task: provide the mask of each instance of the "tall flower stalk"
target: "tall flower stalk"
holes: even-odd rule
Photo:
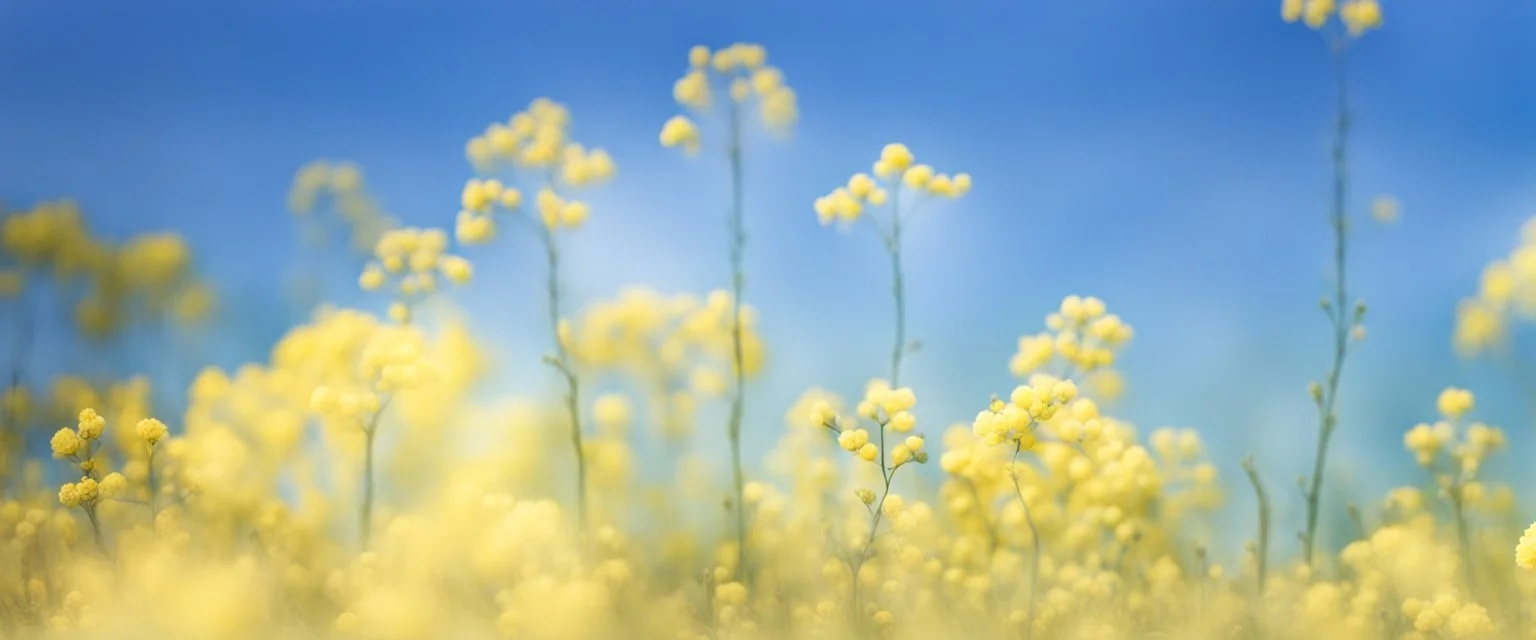
[[[1329,222],[1333,237],[1333,262],[1334,290],[1322,299],[1321,306],[1330,321],[1332,348],[1331,364],[1323,382],[1311,384],[1311,392],[1319,417],[1319,432],[1311,475],[1303,479],[1302,491],[1306,502],[1305,528],[1302,534],[1303,561],[1310,566],[1314,559],[1323,482],[1329,443],[1337,426],[1337,404],[1339,385],[1353,334],[1359,333],[1365,310],[1363,303],[1357,303],[1352,310],[1348,308],[1347,258],[1349,226],[1347,213],[1349,180],[1347,146],[1352,120],[1346,78],[1346,53],[1353,40],[1381,23],[1381,12],[1374,0],[1354,0],[1339,7],[1331,0],[1284,0],[1281,13],[1288,22],[1300,20],[1323,35],[1331,53],[1336,99],[1331,157],[1333,174]],[[1330,20],[1337,12],[1338,20]]]
[[[508,182],[493,177],[470,179],[464,187],[456,223],[456,239],[463,245],[485,244],[495,238],[499,216],[529,223],[544,249],[546,260],[545,298],[552,349],[542,360],[560,374],[564,386],[563,407],[575,463],[577,527],[583,537],[589,532],[588,473],[580,405],[581,386],[568,323],[560,315],[565,302],[561,276],[561,241],[565,234],[583,226],[590,212],[587,204],[562,194],[562,187],[576,188],[599,185],[612,179],[616,167],[605,150],[588,148],[570,139],[571,115],[564,106],[547,98],[538,98],[506,121],[494,123],[467,143],[466,155],[479,174],[504,176]],[[513,168],[523,168],[543,178],[531,207],[525,206],[523,192],[514,185]]]
[[[1249,455],[1242,460],[1242,466],[1254,491],[1257,505],[1258,539],[1254,551],[1256,563],[1256,581],[1257,593],[1262,596],[1266,588],[1271,517],[1271,507],[1268,494],[1257,472],[1253,456]]]
[[[746,377],[751,366],[743,338],[743,306],[745,246],[743,140],[745,112],[754,105],[765,125],[784,132],[798,118],[796,93],[785,84],[782,71],[767,64],[767,53],[761,45],[737,43],[712,52],[705,46],[695,46],[689,50],[689,70],[674,84],[673,95],[679,104],[701,114],[709,112],[715,103],[717,86],[722,84],[728,89],[724,109],[726,144],[725,150],[730,170],[731,202],[727,217],[732,306],[731,323],[731,356],[733,372],[726,429],[730,450],[732,474],[732,492],[729,502],[733,512],[737,568],[744,576],[748,571],[748,527],[744,495],[745,473],[741,457],[741,439],[745,413]],[[701,135],[698,125],[688,117],[679,115],[670,119],[664,124],[659,136],[662,146],[681,148],[691,156],[699,150]]]
[[[731,208],[729,216],[729,257],[731,272],[732,311],[731,320],[732,388],[727,429],[732,464],[733,500],[737,538],[738,567],[746,571],[746,526],[744,491],[744,474],[741,461],[741,428],[744,415],[746,366],[742,338],[742,299],[744,284],[743,261],[746,243],[743,214],[743,174],[741,140],[740,107],[734,100],[728,106],[730,132],[728,154],[731,177]]]
[[[429,364],[422,356],[425,337],[412,323],[415,308],[438,289],[439,277],[457,285],[467,284],[472,275],[472,266],[463,257],[447,254],[448,236],[443,229],[398,228],[384,232],[377,241],[371,261],[365,265],[358,279],[359,287],[365,291],[388,293],[392,299],[388,311],[390,323],[374,326],[360,355],[358,390],[323,387],[315,389],[310,401],[314,411],[358,425],[364,439],[362,489],[358,510],[358,527],[361,548],[366,549],[370,546],[376,490],[375,460],[379,429],[390,404],[400,392],[420,386],[429,375]]]
[[[951,176],[937,172],[929,165],[915,163],[911,151],[903,144],[893,143],[885,146],[873,168],[873,175],[858,173],[851,177],[846,185],[816,200],[814,207],[820,222],[825,226],[838,222],[848,226],[862,219],[867,219],[885,247],[891,263],[894,312],[894,331],[891,351],[889,381],[892,386],[899,385],[902,362],[911,349],[906,336],[906,308],[902,252],[904,216],[911,214],[902,208],[904,189],[911,196],[907,201],[909,209],[916,209],[914,200],[922,196],[936,196],[956,199],[968,193],[972,180],[966,172]],[[867,210],[887,209],[885,216],[867,215]]]

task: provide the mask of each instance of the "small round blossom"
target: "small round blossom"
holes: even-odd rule
[[[154,418],[146,418],[138,422],[135,429],[135,432],[139,439],[150,446],[154,446],[163,440],[168,435],[168,429],[164,423]]]
[[[54,456],[60,458],[72,456],[81,450],[83,443],[74,429],[64,428],[57,431],[49,442]]]
[[[1448,419],[1454,420],[1459,418],[1472,409],[1474,404],[1474,397],[1472,393],[1466,390],[1452,387],[1442,391],[1437,400],[1437,410]]]
[[[95,410],[88,408],[81,411],[79,415],[78,426],[78,432],[81,439],[86,440],[94,440],[100,438],[104,430],[106,422],[104,417],[100,416]]]
[[[813,207],[821,224],[828,225],[834,222],[851,223],[861,218],[866,210],[884,207],[893,201],[891,194],[906,192],[911,195],[937,196],[953,199],[966,195],[971,186],[971,176],[962,173],[952,176],[937,172],[931,165],[915,164],[911,151],[904,144],[892,143],[884,147],[871,175],[863,173],[854,174],[843,187],[839,187],[827,195],[816,199]],[[894,219],[903,212],[892,210],[889,216]]]
[[[1525,529],[1518,542],[1515,552],[1515,562],[1518,567],[1528,570],[1536,570],[1536,522]]]
[[[673,85],[672,96],[679,105],[695,111],[705,111],[719,104],[714,95],[717,89],[724,88],[728,98],[732,126],[739,126],[741,112],[754,106],[761,121],[771,129],[784,132],[798,120],[797,94],[787,84],[782,71],[767,64],[767,52],[761,45],[738,43],[712,52],[702,45],[691,47],[688,53],[688,68]],[[670,148],[681,148],[689,154],[696,153],[700,143],[700,131],[692,120],[680,115],[666,121],[659,136],[662,146]]]

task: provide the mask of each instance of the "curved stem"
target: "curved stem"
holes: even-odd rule
[[[852,586],[853,614],[856,624],[861,624],[865,621],[860,611],[862,598],[861,585],[858,577],[865,563],[873,554],[874,550],[873,546],[883,517],[883,507],[889,494],[896,469],[886,467],[885,460],[884,433],[887,426],[882,423],[879,427],[881,435],[881,458],[880,462],[883,482],[880,498],[874,503],[871,522],[864,546],[851,564],[853,581]]]
[[[1271,507],[1267,493],[1259,477],[1255,467],[1252,455],[1243,459],[1242,466],[1247,475],[1255,494],[1258,508],[1258,546],[1256,554],[1257,568],[1257,589],[1260,596],[1264,593],[1267,580],[1267,565],[1270,530]]]
[[[1017,444],[1010,465],[1010,475],[1025,516],[1026,521],[1031,535],[1032,557],[1029,580],[1028,605],[1025,632],[1026,639],[1032,637],[1036,620],[1038,583],[1041,557],[1041,543],[1038,531],[1029,506],[1023,494],[1017,471],[1019,455],[1022,451],[1022,443]]]
[[[1345,40],[1334,40],[1332,48],[1337,94],[1337,110],[1332,155],[1334,172],[1332,205],[1330,220],[1334,235],[1334,252],[1335,288],[1329,311],[1333,330],[1333,360],[1318,404],[1320,425],[1316,453],[1309,486],[1306,490],[1306,526],[1303,538],[1303,558],[1309,567],[1313,563],[1318,523],[1320,496],[1329,442],[1337,423],[1336,406],[1338,387],[1348,349],[1349,334],[1353,317],[1347,308],[1347,262],[1346,257],[1348,228],[1345,211],[1348,185],[1347,160],[1347,135],[1351,124],[1345,72]]]
[[[588,527],[587,477],[580,413],[579,392],[579,380],[571,365],[569,354],[560,332],[560,310],[562,300],[560,286],[560,256],[553,232],[545,228],[540,235],[546,250],[547,266],[546,292],[549,323],[555,356],[550,364],[560,372],[566,384],[564,403],[569,423],[570,437],[575,458],[577,481],[576,499],[577,507],[578,535],[585,537]]]
[[[359,529],[360,543],[363,550],[367,550],[370,546],[372,523],[372,515],[375,492],[374,454],[375,438],[381,418],[393,397],[384,400],[363,429],[365,437],[365,452],[363,472],[364,477],[363,494],[359,509]],[[152,503],[156,498],[151,496]]]

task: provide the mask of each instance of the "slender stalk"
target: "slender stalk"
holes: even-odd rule
[[[566,383],[566,391],[564,401],[570,428],[570,436],[576,463],[577,479],[577,514],[579,534],[584,537],[588,529],[587,474],[580,415],[579,392],[579,380],[571,365],[569,353],[560,334],[560,310],[562,301],[560,287],[560,256],[553,232],[546,229],[540,235],[546,249],[547,267],[546,289],[549,324],[553,342],[554,356],[546,361],[560,372]]]
[[[1340,36],[1331,45],[1337,92],[1337,109],[1332,154],[1334,176],[1330,221],[1334,235],[1334,252],[1335,289],[1328,310],[1334,334],[1333,360],[1318,403],[1320,426],[1316,454],[1309,485],[1305,492],[1306,502],[1306,523],[1303,538],[1303,557],[1308,566],[1312,565],[1315,552],[1321,491],[1329,442],[1337,424],[1336,404],[1339,383],[1348,349],[1349,334],[1353,321],[1347,310],[1347,240],[1348,228],[1345,211],[1348,185],[1347,158],[1347,137],[1351,123],[1345,71],[1345,57],[1346,41]]]
[[[971,479],[964,477],[963,481],[967,487],[973,499],[979,520],[986,532],[989,545],[989,556],[994,555],[1000,543],[998,535],[986,513],[987,505],[982,498],[976,485]]]
[[[16,302],[18,311],[15,338],[13,346],[9,385],[5,391],[3,423],[0,427],[0,440],[12,437],[16,439],[15,445],[16,460],[0,460],[4,475],[0,479],[0,495],[8,494],[26,459],[27,438],[24,418],[17,413],[9,395],[20,391],[30,347],[33,341],[34,325],[33,311],[27,291],[24,287]]]
[[[363,550],[368,550],[371,537],[373,504],[375,493],[374,452],[376,435],[381,418],[393,397],[384,400],[363,429],[365,437],[365,453],[363,471],[364,478],[362,499],[359,506],[359,531],[360,543]],[[156,497],[151,495],[152,504]]]
[[[1254,464],[1254,459],[1251,455],[1242,459],[1242,466],[1256,495],[1258,514],[1257,577],[1257,589],[1260,596],[1264,593],[1267,581],[1267,567],[1271,517],[1271,507],[1268,495],[1259,477]]]
[[[1464,484],[1458,482],[1449,492],[1452,502],[1460,551],[1463,557],[1468,580],[1474,592],[1478,591],[1478,581],[1475,568],[1475,562],[1472,552],[1471,538],[1465,511]]]
[[[880,464],[883,482],[880,498],[874,503],[870,528],[864,546],[851,564],[853,581],[852,585],[853,607],[852,614],[857,625],[865,622],[861,612],[862,604],[861,584],[858,577],[864,565],[873,555],[873,547],[883,516],[883,507],[889,494],[896,469],[887,467],[885,457],[884,434],[886,428],[885,424],[880,424]]]
[[[1029,579],[1029,588],[1026,624],[1024,635],[1027,639],[1033,636],[1036,618],[1039,571],[1041,559],[1041,543],[1038,530],[1034,520],[1029,506],[1023,494],[1017,471],[1019,455],[1022,451],[1022,442],[1017,445],[1010,464],[1010,475],[1025,516],[1026,521],[1031,535],[1032,557]]]
[[[149,491],[148,505],[152,517],[151,523],[152,527],[158,515],[158,487],[154,469],[155,455],[155,445],[150,445],[148,452],[148,458],[146,466],[147,472],[147,483]],[[368,448],[371,450],[371,443]]]
[[[732,324],[733,388],[727,428],[731,454],[733,481],[738,570],[744,579],[747,575],[747,535],[744,498],[744,475],[741,458],[741,428],[744,415],[745,375],[742,316],[742,295],[744,287],[744,275],[743,260],[746,242],[743,209],[743,170],[740,129],[740,112],[734,100],[729,104],[730,138],[728,151],[731,175],[732,202],[728,222],[732,296]]]
[[[893,277],[893,295],[895,306],[895,330],[891,358],[891,372],[890,385],[894,388],[899,387],[900,368],[907,348],[905,334],[906,329],[904,283],[901,253],[901,233],[900,188],[892,189],[892,220],[891,233],[886,243],[891,262]]]
[[[89,523],[92,528],[94,542],[103,554],[110,555],[106,545],[94,504],[86,504],[81,506],[88,518]]]

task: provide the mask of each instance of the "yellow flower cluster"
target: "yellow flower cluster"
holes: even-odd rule
[[[379,239],[374,250],[374,260],[367,264],[359,278],[359,286],[366,291],[377,291],[388,285],[395,289],[395,300],[388,311],[391,319],[400,324],[409,322],[412,308],[425,297],[437,291],[439,274],[455,285],[466,285],[472,277],[472,266],[468,260],[458,256],[447,254],[448,238],[446,232],[440,229],[399,228],[385,232]]]
[[[306,164],[297,172],[291,186],[288,201],[289,210],[305,222],[307,239],[315,243],[322,243],[325,239],[325,222],[313,213],[327,205],[335,212],[348,234],[350,246],[356,252],[365,253],[371,250],[384,232],[394,226],[394,221],[382,209],[368,189],[362,169],[353,162],[319,159]]]
[[[0,456],[24,460],[0,476],[0,637],[29,640],[79,637],[264,638],[709,638],[717,640],[987,638],[1389,638],[1400,640],[1527,638],[1536,627],[1536,524],[1521,532],[1513,489],[1495,482],[1492,456],[1512,444],[1502,430],[1473,421],[1478,400],[1463,388],[1444,389],[1434,402],[1439,418],[1408,430],[1403,444],[1433,478],[1339,510],[1314,552],[1299,558],[1269,539],[1276,530],[1258,471],[1244,462],[1261,506],[1256,529],[1209,519],[1226,491],[1199,432],[1181,427],[1141,430],[1116,416],[1096,381],[1112,371],[1134,331],[1095,297],[1068,296],[1045,321],[1045,332],[1022,339],[1008,369],[1023,382],[965,422],[936,431],[928,408],[919,434],[915,391],[899,383],[904,340],[899,252],[894,250],[898,320],[889,381],[871,380],[854,403],[811,389],[788,409],[779,443],[756,464],[724,466],[714,450],[638,440],[648,404],[663,435],[681,435],[699,412],[751,408],[741,422],[760,425],[767,400],[742,403],[730,385],[764,370],[766,350],[757,313],[729,292],[671,296],[637,286],[585,305],[580,315],[562,319],[555,232],[581,224],[587,211],[554,189],[597,182],[612,174],[611,158],[568,142],[569,114],[555,103],[540,101],[469,144],[481,176],[465,187],[459,240],[490,239],[495,212],[524,210],[511,170],[536,169],[527,210],[549,253],[551,366],[561,374],[562,394],[526,399],[472,395],[490,358],[457,317],[437,328],[328,307],[282,336],[264,361],[198,371],[179,410],[176,435],[153,413],[148,380],[60,374],[47,389],[13,384],[1,399]],[[175,235],[146,234],[119,246],[93,238],[67,205],[7,217],[3,261],[40,275],[99,278],[127,301],[160,297],[190,281],[191,253]],[[469,264],[449,254],[447,231],[390,227],[371,239],[360,285],[408,301],[472,276]],[[690,107],[716,106],[725,91],[734,110],[756,95],[765,114],[793,98],[758,46],[696,51],[676,97]],[[892,145],[872,172],[816,203],[822,220],[853,222],[870,206],[895,206],[910,194],[961,196],[969,182],[920,169],[904,146]],[[1475,304],[1492,318],[1473,332],[1479,345],[1525,304],[1522,253],[1487,274]],[[1381,21],[1372,1],[1285,2],[1286,17],[1358,35]],[[362,175],[346,164],[301,171],[294,198],[299,211],[360,196]],[[57,474],[25,456],[28,425],[65,423],[47,446],[67,467]],[[663,135],[677,146],[697,145],[697,131],[685,122]],[[701,406],[719,394],[733,396],[731,407]],[[1333,404],[1314,391],[1330,429]],[[1341,344],[1355,323],[1335,322]],[[923,474],[931,455],[942,473]],[[21,289],[0,278],[0,294]]]
[[[914,156],[904,144],[893,143],[885,146],[873,168],[873,174],[858,173],[851,177],[846,185],[815,201],[814,208],[821,224],[828,225],[835,221],[846,223],[854,222],[863,217],[865,206],[882,207],[893,200],[893,193],[898,199],[903,188],[915,194],[923,194],[957,199],[970,191],[972,180],[968,173],[959,173],[952,176],[936,172],[934,168],[925,164],[915,164]]]
[[[1462,301],[1457,309],[1452,342],[1459,354],[1469,357],[1505,346],[1512,321],[1536,318],[1536,218],[1523,224],[1520,233],[1520,243],[1508,256],[1491,262],[1483,269],[1477,294]]]
[[[0,297],[12,297],[20,293],[28,276],[51,275],[60,280],[84,279],[88,285],[75,303],[75,324],[87,335],[103,338],[114,336],[129,319],[129,310],[137,307],[153,314],[164,314],[189,324],[206,320],[212,312],[213,294],[208,284],[192,277],[190,250],[179,233],[155,232],[132,236],[120,247],[92,234],[74,200],[60,200],[38,204],[33,210],[10,213],[0,227],[0,248],[20,269],[0,269]],[[74,295],[74,287],[60,289],[67,295]]]
[[[798,117],[796,92],[786,84],[782,71],[768,64],[766,51],[761,45],[738,43],[712,52],[702,45],[692,47],[688,53],[689,69],[673,86],[673,96],[678,104],[698,112],[708,111],[716,102],[715,93],[722,86],[728,94],[727,108],[733,130],[740,125],[741,109],[755,98],[760,119],[770,128],[782,131],[793,125]],[[678,147],[690,154],[697,152],[701,138],[699,127],[688,116],[678,115],[666,121],[659,136],[661,145],[670,148]],[[738,144],[739,134],[733,134],[732,145]]]
[[[1515,559],[1516,564],[1519,568],[1527,570],[1536,570],[1536,523],[1532,523],[1521,535],[1516,546]]]
[[[578,365],[599,372],[613,371],[625,373],[648,394],[657,410],[657,423],[664,435],[673,439],[691,433],[699,399],[721,396],[727,389],[728,379],[734,370],[731,297],[728,291],[716,290],[702,298],[692,294],[665,295],[647,287],[629,287],[611,299],[601,299],[588,304],[582,314],[566,327],[566,346]],[[750,378],[763,370],[766,349],[756,327],[756,311],[743,304],[742,342],[745,373]]]
[[[1018,350],[1008,364],[1014,376],[1022,378],[1036,372],[1048,371],[1058,364],[1062,367],[1057,374],[1066,377],[1081,374],[1091,374],[1089,379],[1108,399],[1117,394],[1120,386],[1117,376],[1111,371],[1116,355],[1134,336],[1134,329],[1114,314],[1108,313],[1104,302],[1097,298],[1072,295],[1063,299],[1057,312],[1047,315],[1045,322],[1048,331],[1021,337],[1018,342]]]
[[[880,434],[877,441],[872,441],[868,429],[854,427],[850,420],[837,416],[829,402],[818,402],[811,407],[813,421],[834,432],[839,446],[844,450],[867,462],[880,461],[883,470],[887,459],[890,473],[908,462],[926,463],[928,455],[924,449],[924,438],[919,435],[909,435],[888,450],[883,450],[886,429],[899,434],[909,434],[916,428],[916,419],[911,410],[916,405],[916,396],[909,387],[891,388],[888,382],[876,379],[867,385],[864,399],[856,407],[857,417],[872,421]],[[867,505],[875,500],[871,491],[865,501]]]
[[[603,149],[590,149],[570,139],[571,117],[565,107],[546,98],[533,100],[527,110],[513,115],[508,122],[492,124],[484,134],[470,140],[467,154],[476,171],[489,174],[523,168],[544,177],[544,184],[536,194],[532,214],[549,234],[561,228],[573,229],[583,225],[588,215],[588,204],[560,196],[555,189],[556,176],[565,185],[575,188],[599,185],[612,179],[616,171],[612,157]],[[482,244],[494,239],[496,229],[494,214],[498,211],[515,214],[523,210],[523,191],[498,179],[469,179],[461,195],[461,209],[456,222],[456,237],[462,244]]]
[[[1038,387],[1023,385],[1016,387],[1011,394],[1008,401],[994,400],[992,405],[978,414],[972,424],[973,433],[990,447],[1008,443],[1023,449],[1032,449],[1036,441],[1033,431],[1037,424],[1052,419],[1060,409],[1077,397],[1077,387],[1069,380],[1045,381]]]
[[[1474,395],[1465,389],[1446,388],[1437,398],[1437,408],[1443,419],[1433,424],[1421,423],[1409,430],[1404,437],[1404,446],[1413,454],[1420,465],[1428,467],[1436,463],[1441,453],[1447,453],[1462,482],[1471,481],[1489,456],[1505,446],[1507,440],[1501,429],[1474,422],[1463,426],[1461,420],[1474,406]]]
[[[1341,6],[1337,0],[1282,0],[1282,17],[1288,22],[1302,21],[1311,29],[1322,29],[1328,22],[1329,18],[1336,14],[1351,36],[1358,37],[1368,30],[1381,28],[1382,22],[1382,12],[1377,0],[1344,0]]]
[[[74,429],[62,428],[49,441],[54,457],[68,459],[74,468],[83,474],[79,482],[63,483],[58,492],[59,503],[66,507],[81,507],[86,509],[95,527],[95,508],[101,500],[115,497],[127,491],[128,480],[122,472],[103,473],[104,460],[100,458],[102,437],[105,431],[106,419],[93,409],[87,408],[79,412],[77,425]],[[166,436],[166,427],[156,419],[148,418],[139,423],[135,431],[143,442],[151,447]]]

